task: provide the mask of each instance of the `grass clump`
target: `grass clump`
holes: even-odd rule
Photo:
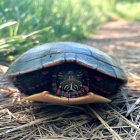
[[[93,8],[90,4],[92,2],[85,2],[84,0],[78,1],[79,0],[74,1],[66,0],[35,0],[37,1],[30,0],[26,0],[22,1],[18,0],[11,0],[9,3],[9,0],[4,0],[0,2],[0,14],[2,18],[0,20],[1,27],[0,30],[0,56],[1,56],[0,60],[4,61],[12,61],[15,59],[15,55],[23,52],[36,45],[52,41],[69,40],[81,40],[85,35],[91,29],[95,31],[99,26],[98,16],[96,12],[93,12],[97,10]],[[6,58],[2,56],[6,56]]]

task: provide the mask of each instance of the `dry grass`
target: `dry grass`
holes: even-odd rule
[[[110,104],[98,104],[94,105],[72,106],[61,106],[51,105],[44,103],[37,103],[23,102],[21,94],[15,89],[7,86],[10,84],[3,80],[5,87],[1,87],[1,91],[0,114],[0,135],[1,139],[11,140],[16,139],[40,139],[38,138],[47,139],[71,139],[75,140],[94,139],[92,140],[98,139],[113,140],[111,139],[120,140],[138,140],[140,137],[140,123],[139,125],[140,117],[140,112],[139,114],[140,109],[138,103],[140,103],[139,98],[131,96],[127,96],[126,92],[128,92],[125,87],[120,93],[113,97],[112,96],[113,102]]]
[[[136,54],[140,49],[140,47],[135,47],[134,51],[134,46],[125,48],[126,44],[128,45],[130,41],[123,42],[122,40],[123,45],[118,42],[110,42],[110,44],[100,44],[95,45],[95,37],[90,43],[94,44],[94,46],[102,46],[101,49],[106,51],[110,54],[116,54],[116,57],[119,57],[122,63],[125,70],[127,70],[128,78],[129,80],[127,85],[117,94],[112,98],[113,102],[109,104],[96,104],[76,106],[60,106],[52,105],[44,103],[40,103],[22,102],[22,96],[6,79],[2,79],[3,74],[1,73],[0,94],[1,92],[0,103],[0,138],[6,140],[11,140],[15,139],[26,140],[42,139],[51,140],[89,140],[139,140],[140,138],[140,89],[139,62],[140,58]],[[139,43],[132,41],[136,44]],[[111,43],[114,45],[112,47]]]

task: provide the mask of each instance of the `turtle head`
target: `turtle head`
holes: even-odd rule
[[[65,92],[74,92],[80,90],[81,90],[81,89],[83,85],[83,81],[82,83],[83,79],[83,74],[81,70],[75,70],[71,69],[69,70],[68,68],[67,70],[61,71],[59,71],[57,77],[58,75],[57,83],[60,89],[64,91]]]
[[[55,77],[56,77],[53,83],[53,84],[57,87],[53,88],[57,90],[55,92],[57,96],[72,97],[77,97],[86,95],[89,89],[88,86],[88,76],[86,71],[82,69],[78,68],[74,68],[72,68],[68,67],[61,69],[57,72]]]

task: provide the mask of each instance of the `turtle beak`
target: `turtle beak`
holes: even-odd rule
[[[26,100],[36,101],[45,102],[56,104],[62,104],[60,105],[67,104],[73,105],[80,104],[96,103],[106,103],[111,102],[111,100],[102,96],[95,94],[91,92],[89,92],[87,96],[78,97],[74,98],[60,97],[55,96],[51,94],[47,91],[43,91],[45,92],[38,93],[24,98]]]

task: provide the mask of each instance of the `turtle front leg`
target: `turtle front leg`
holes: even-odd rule
[[[111,100],[102,96],[95,94],[91,92],[90,92],[85,96],[73,98],[62,97],[58,97],[51,94],[49,93],[51,92],[46,91],[42,91],[44,92],[39,93],[26,97],[25,96],[25,100],[38,101],[42,102],[46,102],[56,104],[62,104],[60,105],[67,104],[73,105],[80,104],[96,103],[106,103],[111,102]]]

